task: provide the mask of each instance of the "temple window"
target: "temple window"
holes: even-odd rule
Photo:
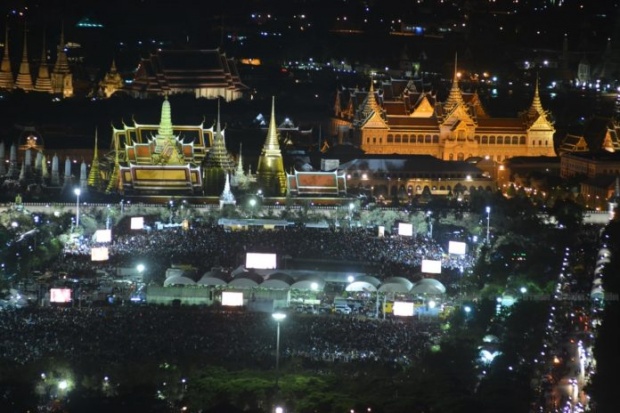
[[[525,145],[526,141],[524,136],[521,136],[520,139],[519,144],[521,145]]]
[[[539,140],[538,145],[541,146],[542,146],[542,140]]]
[[[451,152],[449,155],[449,159],[451,162],[454,158],[454,156]]]
[[[425,143],[431,143],[431,135],[426,135],[425,138]]]
[[[457,160],[459,161],[463,161],[464,159],[464,154],[462,153],[458,153],[457,156]]]
[[[424,143],[424,139],[423,135],[418,135],[417,140],[418,143]]]
[[[382,139],[381,136],[379,139],[379,143],[382,144]]]
[[[512,144],[514,145],[518,145],[518,137],[514,136],[512,138]]]
[[[388,135],[387,138],[387,143],[392,143],[393,141],[393,137],[392,135]]]
[[[475,136],[474,139],[479,145],[480,142],[480,136]]]
[[[403,135],[402,139],[402,143],[409,143],[409,140],[408,135]]]
[[[482,144],[488,144],[488,140],[487,136],[483,136],[482,139]]]
[[[433,135],[433,143],[439,143],[439,136],[437,135]]]
[[[496,143],[499,145],[503,144],[504,143],[503,141],[503,137],[499,136],[501,137],[497,137]],[[494,137],[490,138],[493,139],[493,138]],[[491,143],[493,143],[492,141]]]
[[[377,140],[376,141],[376,137],[373,137],[373,144],[376,144]]]
[[[395,143],[401,143],[401,137],[400,135],[396,135],[395,138]]]

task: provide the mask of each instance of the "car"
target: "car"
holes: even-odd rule
[[[334,307],[334,312],[338,314],[351,314],[352,310],[351,309],[348,305],[339,304]]]

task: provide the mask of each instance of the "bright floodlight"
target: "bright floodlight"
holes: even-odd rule
[[[351,283],[354,281],[354,277],[351,275],[350,274],[347,278],[348,282]]]
[[[281,321],[286,318],[286,314],[285,313],[277,312],[275,313],[273,313],[272,316],[276,321]]]
[[[75,188],[74,191],[75,195],[80,196],[81,194],[81,189],[79,188]]]
[[[59,391],[60,390],[66,390],[68,386],[68,382],[65,380],[61,380],[58,384]]]
[[[136,267],[137,271],[140,273],[141,273],[145,270],[145,266],[142,264],[138,264]]]
[[[521,293],[523,294],[527,293],[527,288],[525,287],[521,287],[520,290]]]
[[[249,202],[252,207],[254,207],[256,204],[256,200],[254,199],[250,199],[250,201]]]
[[[314,291],[318,290],[318,284],[319,283],[313,282],[311,284],[311,289]]]
[[[284,409],[282,407],[278,406],[275,409],[275,413],[283,413],[284,411]]]
[[[428,303],[428,307],[431,309],[435,308],[436,306],[436,302],[432,300],[431,299]]]
[[[487,214],[490,213],[491,209],[491,207],[489,206],[486,207],[486,212]]]
[[[469,314],[471,311],[472,310],[470,306],[465,306],[464,309],[465,313]]]

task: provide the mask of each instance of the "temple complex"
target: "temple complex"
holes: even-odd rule
[[[73,78],[65,50],[64,29],[61,34],[60,43],[57,48],[57,58],[51,73],[48,68],[45,44],[45,39],[43,43],[41,62],[37,74],[36,82],[33,84],[33,77],[31,72],[27,41],[27,30],[24,30],[24,39],[22,57],[17,75],[18,76],[14,76],[10,59],[9,50],[9,31],[7,26],[5,34],[4,49],[2,60],[0,64],[0,89],[9,90],[20,89],[26,92],[36,91],[37,92],[51,93],[65,97],[70,97],[74,95]]]
[[[332,121],[332,131],[342,141],[351,141],[368,154],[429,155],[444,160],[463,160],[474,157],[480,157],[499,162],[517,156],[555,156],[553,136],[555,129],[548,113],[542,106],[537,81],[531,107],[514,118],[493,118],[485,111],[477,93],[465,94],[460,90],[456,70],[451,89],[445,102],[440,102],[432,93],[418,92],[413,82],[405,80],[394,80],[380,83],[378,92],[372,80],[368,91],[351,90],[337,93],[335,107],[335,116]]]
[[[235,62],[218,49],[211,50],[162,50],[155,53],[140,62],[132,83],[126,87],[128,91],[134,97],[145,97],[178,94],[193,94],[197,98],[203,98],[214,99],[220,97],[228,102],[241,98],[247,87],[241,82]]]
[[[159,125],[138,124],[135,120],[132,126],[124,124],[122,128],[113,128],[113,151],[107,155],[105,162],[101,162],[101,174],[106,180],[107,192],[146,194],[169,193],[203,195],[203,183],[201,165],[209,149],[213,146],[214,138],[213,128],[204,128],[203,124],[186,126],[173,125],[171,118],[171,106],[166,95],[162,105],[161,116]]]

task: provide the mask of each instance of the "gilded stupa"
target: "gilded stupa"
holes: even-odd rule
[[[7,25],[5,32],[5,38],[3,55],[2,60],[0,64],[0,89],[11,90],[14,88],[14,80],[9,53],[9,38],[8,34],[9,30]]]
[[[282,196],[286,195],[287,187],[287,181],[286,174],[284,169],[283,160],[279,144],[277,127],[275,119],[275,98],[272,97],[272,103],[271,116],[266,139],[258,162],[257,173],[257,180],[259,187],[266,196]]]
[[[205,195],[220,195],[224,189],[226,181],[229,175],[235,172],[235,163],[226,149],[225,138],[221,128],[220,117],[220,104],[218,99],[218,111],[216,129],[213,144],[203,162],[203,173],[204,191]]]

